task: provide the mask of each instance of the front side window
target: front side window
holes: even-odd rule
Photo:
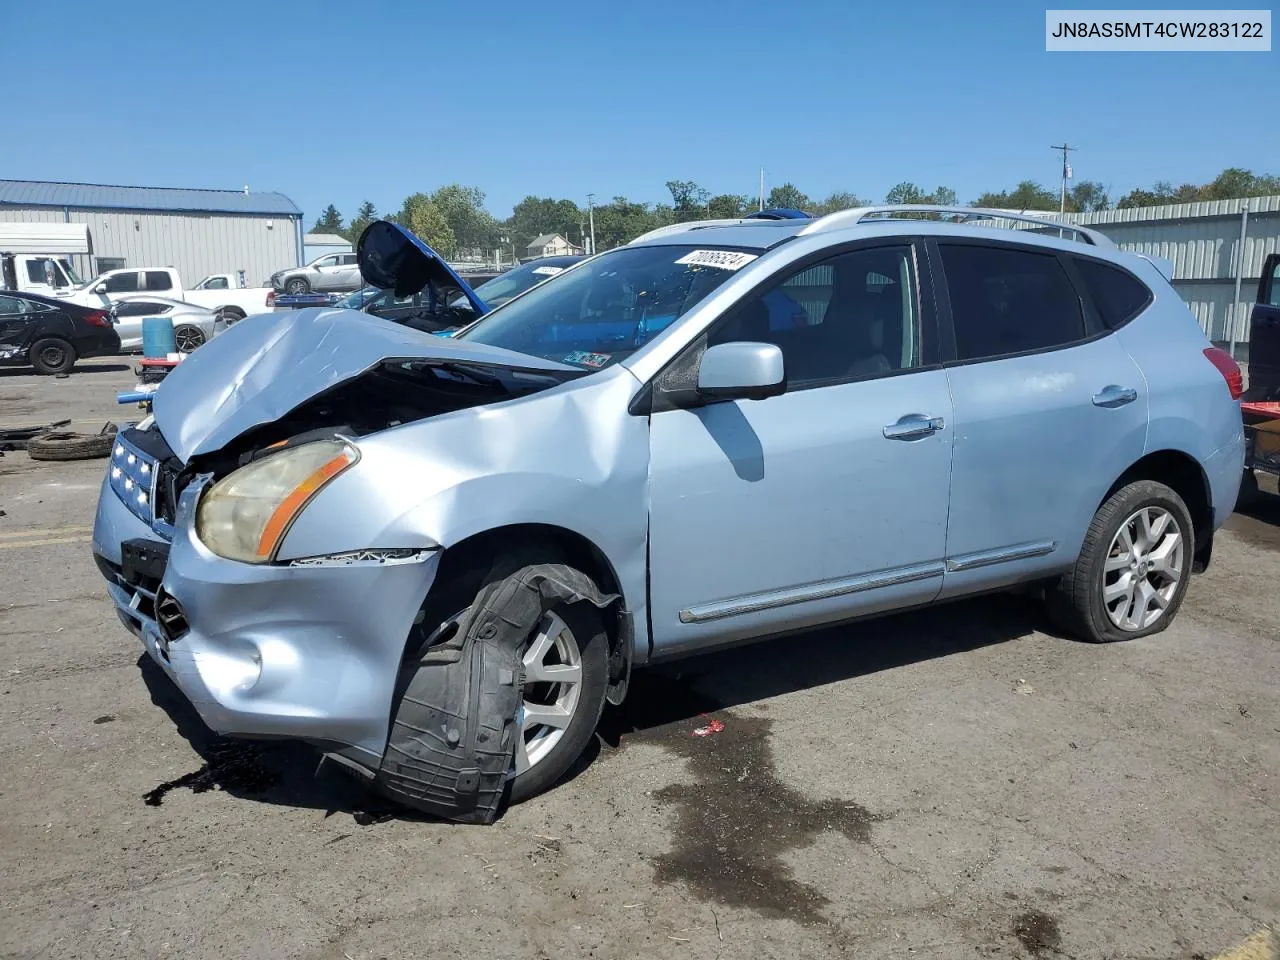
[[[1269,304],[1272,306],[1280,306],[1280,262],[1277,262],[1273,268],[1270,279],[1270,289]]]
[[[949,291],[958,360],[978,360],[1062,347],[1082,340],[1087,334],[1079,298],[1057,256],[1018,249],[976,245],[939,243]]]
[[[766,342],[781,347],[789,388],[880,375],[919,367],[921,360],[915,265],[910,244],[851,251],[803,268],[766,291],[748,298],[709,333],[708,345],[737,341]]]
[[[335,267],[338,263],[338,257],[335,255],[329,255],[318,260],[312,265],[319,268]]]
[[[111,293],[136,292],[140,289],[139,284],[139,274],[134,270],[109,277],[105,282],[106,292]]]
[[[68,285],[68,281],[64,276],[57,261],[49,258],[35,258],[26,261],[26,269],[28,280],[33,284],[41,284],[53,287],[62,287]]]
[[[146,290],[155,292],[166,291],[172,289],[172,280],[170,274],[166,271],[146,271],[145,278]]]
[[[215,277],[208,278],[198,286],[202,289],[212,290],[217,289],[222,290],[229,289],[229,284],[226,277]]]
[[[1104,324],[1110,329],[1116,329],[1138,315],[1153,299],[1151,292],[1143,283],[1125,270],[1091,259],[1075,257],[1073,261],[1089,295]]]
[[[676,320],[758,255],[738,250],[700,248],[693,245],[624,247],[604,254],[583,267],[555,277],[502,306],[465,329],[457,337],[566,363],[587,370],[597,370],[628,357]]]

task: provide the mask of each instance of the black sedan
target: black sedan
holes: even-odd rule
[[[32,366],[39,374],[59,374],[69,371],[77,359],[118,353],[121,343],[108,311],[72,304],[60,299],[24,292],[0,290],[0,365]]]

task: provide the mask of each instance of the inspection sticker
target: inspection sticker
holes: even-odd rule
[[[676,260],[675,264],[698,266],[704,266],[733,271],[737,270],[758,257],[758,255],[736,251],[716,250],[695,250]]]
[[[541,266],[532,270],[532,274],[551,276],[563,271],[564,267],[550,266]]]
[[[603,353],[596,353],[585,351],[575,351],[564,358],[564,363],[576,364],[597,370],[607,365],[611,358],[611,354]]]

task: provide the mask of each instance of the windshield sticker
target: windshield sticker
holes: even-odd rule
[[[735,251],[715,250],[695,250],[676,260],[675,264],[710,267],[732,271],[736,271],[758,257],[757,255]]]
[[[564,358],[563,362],[582,366],[593,369],[600,369],[607,365],[613,355],[605,353],[596,353],[585,351],[575,351]]]
[[[564,268],[553,266],[540,266],[542,267],[537,267],[532,270],[532,274],[551,276],[563,271]]]

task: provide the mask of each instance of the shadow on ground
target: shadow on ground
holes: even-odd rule
[[[564,779],[569,782],[589,767],[603,749],[617,748],[633,737],[650,742],[673,737],[688,739],[682,723],[700,715],[1011,640],[1043,627],[1039,606],[1027,597],[997,596],[765,641],[706,654],[634,673],[629,697],[623,707],[606,709],[595,739]],[[383,802],[358,779],[330,763],[322,764],[315,748],[291,741],[238,741],[214,734],[160,668],[144,655],[137,663],[154,703],[165,711],[204,763],[186,775],[147,790],[140,799],[151,805],[160,805],[173,789],[217,790],[256,801],[350,814],[361,824],[414,815]]]
[[[127,372],[131,369],[129,365],[121,363],[113,363],[109,364],[76,364],[67,376],[74,378],[84,375],[109,374],[114,373]],[[30,377],[35,375],[34,370],[28,366],[15,366],[11,367],[0,367],[0,378],[17,377]]]

